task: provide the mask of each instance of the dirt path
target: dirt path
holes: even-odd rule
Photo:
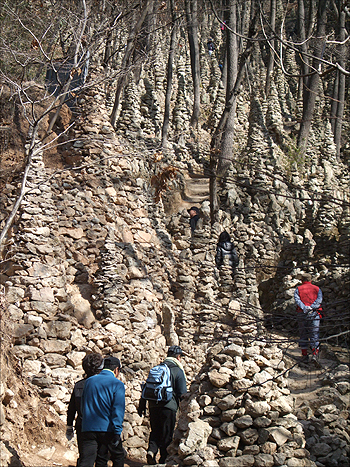
[[[295,406],[297,407],[304,401],[315,397],[314,392],[322,387],[322,381],[324,376],[338,365],[339,365],[339,361],[334,357],[330,356],[328,350],[321,348],[319,358],[319,366],[312,363],[301,363],[300,350],[296,344],[285,350],[285,357],[286,367],[289,368],[288,375],[289,388],[296,401]]]

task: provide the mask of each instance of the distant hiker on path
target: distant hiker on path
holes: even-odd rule
[[[158,463],[163,464],[167,456],[167,448],[171,443],[175,427],[176,419],[176,415],[179,405],[181,397],[187,392],[186,383],[186,379],[183,367],[181,363],[181,359],[183,352],[179,346],[174,345],[169,347],[167,357],[163,363],[170,369],[170,378],[172,390],[171,398],[168,402],[164,401],[148,400],[150,416],[151,434],[150,432],[149,443],[147,454],[147,464],[152,465],[157,464],[156,457],[159,449],[160,457]],[[138,413],[141,417],[146,412],[146,400],[142,396],[139,403]]]
[[[194,206],[187,210],[190,216],[190,224],[191,232],[193,233],[195,229],[200,216],[199,215],[200,211],[198,207],[196,207]]]
[[[215,262],[218,269],[220,269],[224,264],[226,260],[229,266],[231,266],[233,275],[235,272],[235,270],[238,265],[239,261],[237,253],[232,242],[231,243],[231,238],[229,234],[225,231],[223,231],[218,238],[218,242],[216,251]]]
[[[213,41],[212,38],[209,38],[208,43],[207,41],[207,45],[209,56],[211,56],[215,49],[215,46]]]
[[[310,274],[304,274],[301,279],[302,281],[302,285],[296,288],[294,294],[294,298],[297,306],[299,331],[300,333],[299,347],[301,348],[302,356],[307,359],[308,355],[308,348],[311,347],[312,351],[312,361],[318,362],[319,350],[319,334],[320,320],[322,316],[322,310],[321,305],[323,298],[321,289],[311,283],[312,278]]]
[[[81,452],[81,434],[82,424],[81,403],[81,399],[85,383],[88,378],[99,373],[103,368],[104,363],[102,355],[95,353],[91,353],[83,357],[82,366],[86,376],[84,379],[80,380],[75,384],[68,407],[67,416],[67,420],[66,437],[69,442],[74,437],[74,431],[73,424],[77,413],[77,417],[75,423],[75,431],[76,431],[79,456]],[[98,465],[107,467],[107,461],[105,463],[101,462]],[[77,459],[77,467],[79,466],[80,458]]]
[[[108,459],[109,452],[113,467],[124,467],[124,452],[121,440],[121,436],[125,410],[125,386],[118,378],[121,366],[119,358],[109,356],[104,359],[104,368],[98,375],[92,376],[86,381],[83,392],[81,405],[82,413],[82,431],[81,454],[79,467],[97,467],[106,466]]]

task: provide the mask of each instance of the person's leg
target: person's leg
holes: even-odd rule
[[[150,407],[149,412],[150,416],[150,420],[151,432],[150,431],[148,450],[146,451],[153,453],[155,459],[155,457],[159,448],[162,438],[162,425],[161,412],[158,408]]]
[[[162,440],[160,446],[160,457],[159,462],[160,464],[165,463],[166,458],[168,454],[167,452],[167,448],[170,444],[172,440],[176,422],[176,412],[172,410],[168,409],[163,409],[163,427]]]
[[[318,315],[317,317],[316,317],[310,321],[309,330],[309,335],[310,343],[313,353],[316,357],[318,356],[319,342],[319,335],[320,319]]]
[[[113,436],[112,433],[100,432],[97,436],[97,440],[98,444],[96,460],[95,465],[95,467],[107,467],[108,462],[109,458],[109,452],[108,445],[112,436]]]
[[[82,448],[82,443],[81,436],[82,438],[81,426],[77,426],[76,424],[75,428],[77,437],[77,443],[78,447],[79,457],[77,460],[77,467],[79,467],[80,459],[81,453],[80,455]]]
[[[95,462],[96,457],[98,448],[98,444],[96,434],[96,432],[81,432],[81,448],[79,462],[79,467],[93,467]]]
[[[297,319],[298,317],[299,335],[300,335],[299,346],[300,347],[302,351],[302,355],[307,355],[308,343],[308,330],[307,321],[304,314],[302,313],[298,313]]]
[[[122,441],[120,440],[119,445],[115,446],[110,443],[108,445],[109,450],[110,454],[110,458],[113,463],[113,467],[123,467],[124,465],[124,450],[122,445]],[[112,438],[113,440],[113,435]],[[96,466],[97,467],[97,463]]]

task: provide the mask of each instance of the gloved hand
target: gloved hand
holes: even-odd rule
[[[139,406],[137,410],[138,415],[141,417],[145,415],[146,413],[146,408],[143,408]]]
[[[119,434],[115,434],[113,438],[112,439],[111,443],[114,448],[116,448],[119,444],[121,441],[121,435]]]
[[[74,430],[73,426],[67,426],[66,431],[66,437],[69,442],[74,436]]]
[[[141,417],[146,414],[146,400],[141,397],[139,403],[139,405],[137,411],[138,415]]]

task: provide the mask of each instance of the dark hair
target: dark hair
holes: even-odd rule
[[[93,375],[97,374],[102,370],[103,366],[103,356],[97,353],[91,353],[87,355],[86,355],[83,360],[82,362],[82,366],[87,376],[89,377]]]
[[[182,350],[179,346],[173,345],[174,346],[170,346],[167,353],[167,356],[172,356],[183,355],[183,351]]]
[[[231,240],[231,238],[229,234],[225,231],[223,231],[220,235],[218,241],[223,243],[226,242],[230,242]]]
[[[121,369],[121,364],[119,358],[118,358],[111,356],[107,356],[104,360],[104,369],[108,369],[113,371],[117,368]]]

